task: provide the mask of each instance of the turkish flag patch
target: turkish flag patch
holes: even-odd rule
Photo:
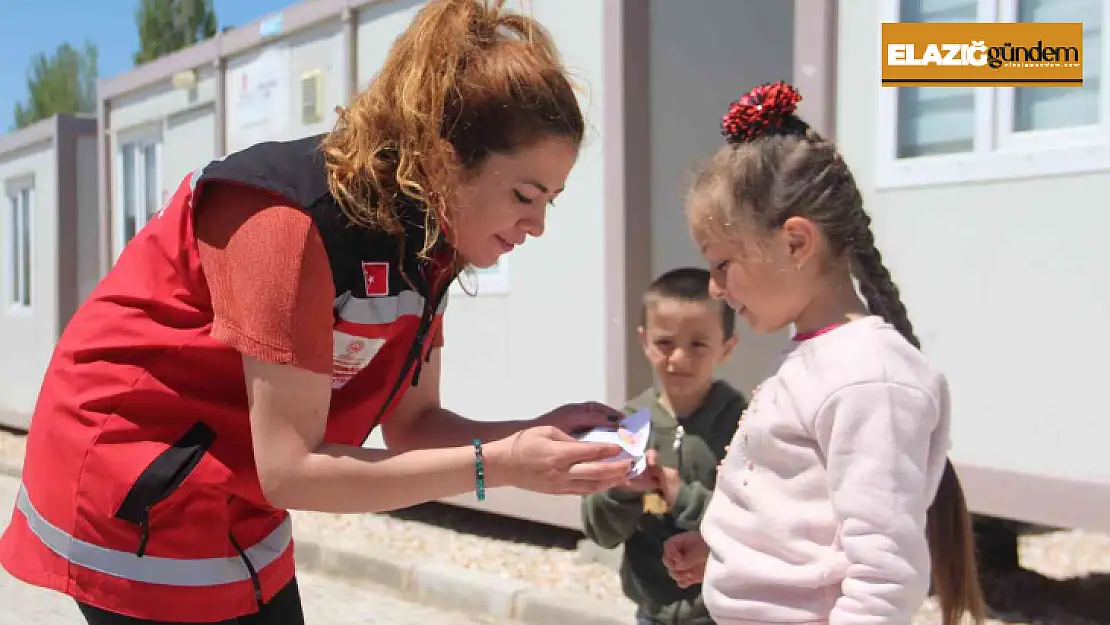
[[[362,270],[364,278],[365,292],[368,297],[381,296],[388,296],[390,291],[389,286],[389,275],[390,271],[388,262],[374,262],[362,261]]]

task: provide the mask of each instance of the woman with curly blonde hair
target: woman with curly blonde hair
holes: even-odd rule
[[[439,405],[440,351],[447,287],[465,266],[490,267],[505,253],[544,231],[546,207],[561,192],[582,143],[585,124],[571,84],[546,31],[527,17],[502,10],[501,2],[432,0],[396,41],[380,72],[325,136],[254,145],[188,175],[163,210],[136,236],[66,328],[49,365],[30,427],[23,480],[10,526],[0,541],[0,563],[15,578],[73,596],[89,624],[249,622],[259,624],[303,624],[294,568],[289,508],[351,514],[385,511],[473,491],[480,501],[487,487],[510,486],[546,493],[584,494],[623,484],[629,465],[614,459],[620,447],[575,441],[570,432],[615,421],[616,411],[598,404],[567,405],[532,420],[484,422],[465,419]],[[365,449],[362,444],[380,423],[388,451]]]

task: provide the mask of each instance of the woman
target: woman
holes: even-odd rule
[[[302,624],[287,509],[364,513],[395,509],[488,487],[511,486],[547,493],[585,494],[623,483],[629,463],[615,460],[619,447],[578,442],[566,432],[608,423],[616,411],[594,404],[564,406],[534,421],[509,423],[471,422],[439,407],[441,326],[447,287],[465,264],[486,268],[529,236],[543,235],[546,205],[561,191],[583,139],[584,123],[575,96],[548,35],[530,19],[470,0],[438,0],[428,3],[397,41],[379,74],[326,136],[258,145],[211,164],[186,179],[161,213],[128,244],[117,263],[66,328],[47,372],[31,424],[23,482],[11,524],[0,542],[0,562],[15,578],[72,595],[89,624],[184,622]],[[389,449],[385,452],[360,447],[379,422]]]

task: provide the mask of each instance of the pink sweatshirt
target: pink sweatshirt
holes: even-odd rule
[[[925,536],[926,511],[936,493],[948,450],[949,396],[946,380],[891,326],[878,317],[866,317],[791,347],[776,373],[758,387],[724,460],[701,530],[711,551],[702,588],[706,604],[718,625],[763,624],[908,625],[928,593],[931,562]]]

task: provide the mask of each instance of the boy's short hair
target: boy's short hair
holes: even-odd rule
[[[663,273],[653,281],[644,294],[641,315],[641,325],[646,327],[648,305],[660,299],[667,299],[692,302],[716,303],[720,306],[722,327],[725,339],[733,338],[735,330],[735,313],[726,303],[714,301],[709,292],[710,272],[702,268],[690,267],[680,267]]]

